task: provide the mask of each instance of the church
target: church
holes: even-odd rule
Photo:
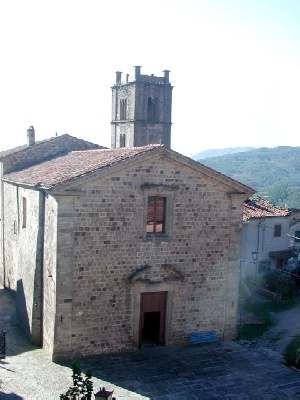
[[[0,282],[15,295],[20,326],[33,343],[43,346],[53,360],[65,359],[96,354],[135,350],[145,346],[167,346],[188,344],[188,333],[195,331],[215,330],[223,341],[236,338],[236,318],[238,302],[240,251],[244,200],[253,194],[254,190],[191,159],[171,150],[171,121],[172,87],[169,81],[169,71],[164,71],[163,77],[141,74],[141,67],[135,67],[135,77],[122,80],[122,72],[116,72],[116,82],[112,88],[111,149],[105,148],[68,135],[57,136],[44,141],[36,141],[34,128],[30,127],[27,132],[28,141],[26,145],[0,153],[2,169],[1,184],[1,261]]]

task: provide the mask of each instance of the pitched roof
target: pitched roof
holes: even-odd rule
[[[42,141],[36,142],[32,145],[27,145],[16,147],[16,148],[0,152],[0,160],[2,164],[3,172],[2,170],[3,175],[22,170],[41,163],[51,159],[65,155],[72,151],[95,149],[104,149],[105,147],[72,136],[64,133],[63,135],[50,138]]]
[[[68,134],[64,134],[62,135],[53,137],[39,141],[36,141],[33,145],[29,146],[28,144],[23,145],[10,149],[2,151],[0,151],[0,160],[2,160],[9,156],[14,155],[18,153],[30,150],[34,148],[35,149],[41,145],[45,145],[45,144],[57,141],[61,141],[61,140],[66,142],[69,140],[76,140],[77,142],[82,144],[82,146],[86,145],[86,148],[105,148],[105,147],[92,143],[82,139],[79,139]]]
[[[164,147],[161,145],[150,145],[143,147],[124,148],[110,149],[97,149],[81,151],[73,151],[64,156],[58,157],[22,170],[4,175],[4,180],[22,184],[37,185],[47,188],[50,188],[59,184],[93,172],[101,168],[124,161],[124,160],[152,150],[159,147]]]
[[[202,164],[165,147],[161,144],[152,144],[142,147],[136,147],[109,149],[92,149],[76,151],[70,151],[69,153],[14,172],[7,173],[2,177],[5,181],[32,186],[37,186],[43,189],[51,189],[58,185],[66,183],[70,183],[77,178],[90,175],[96,171],[106,167],[124,162],[128,159],[141,156],[152,151],[159,152],[179,163],[183,166],[191,168],[196,172],[200,173],[215,182],[225,186],[229,192],[239,194],[243,193],[248,197],[255,192],[253,189]]]
[[[0,152],[0,160],[1,160],[6,157],[13,154],[17,153],[29,147],[27,146],[29,145],[23,145],[21,146],[15,147],[15,148],[3,151]]]
[[[276,206],[264,199],[258,196],[254,196],[256,197],[251,197],[244,202],[244,206],[243,221],[246,222],[253,218],[277,217],[283,217],[288,216],[292,213],[289,209]]]

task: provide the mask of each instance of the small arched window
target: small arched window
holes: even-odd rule
[[[151,97],[148,98],[147,111],[147,121],[149,122],[153,122],[154,120],[154,102]]]
[[[120,99],[120,120],[126,120],[127,118],[127,99]]]

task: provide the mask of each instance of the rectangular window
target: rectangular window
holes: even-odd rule
[[[126,143],[126,139],[125,134],[120,134],[120,147],[125,147]]]
[[[153,234],[157,233],[164,234],[166,233],[165,228],[166,206],[166,197],[154,196],[148,196],[147,215],[147,234]]]
[[[120,99],[120,120],[126,120],[127,116],[127,99]]]
[[[258,273],[264,273],[269,271],[270,270],[270,266],[271,264],[270,260],[261,260],[258,265]]]
[[[278,225],[274,225],[274,237],[281,237],[281,224],[276,224]]]
[[[146,183],[140,186],[144,192],[143,205],[144,203],[143,214],[143,235],[145,240],[162,241],[167,241],[172,240],[173,223],[174,221],[173,214],[175,194],[179,186],[175,186],[170,187],[169,185],[150,183]]]

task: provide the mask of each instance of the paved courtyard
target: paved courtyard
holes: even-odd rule
[[[233,342],[218,345],[194,347],[190,346],[169,348],[165,347],[148,348],[135,352],[116,355],[107,355],[94,358],[80,360],[83,370],[89,367],[93,370],[93,377],[95,391],[104,385],[106,389],[114,389],[114,395],[117,400],[142,399],[164,400],[205,399],[289,399],[300,398],[300,371],[284,366],[280,355],[267,348],[255,348]],[[60,393],[65,392],[71,383],[71,366],[51,362],[43,350],[30,345],[18,330],[16,319],[14,313],[14,301],[4,290],[0,288],[0,326],[5,327],[7,331],[7,357],[0,361],[0,399],[58,399]]]

